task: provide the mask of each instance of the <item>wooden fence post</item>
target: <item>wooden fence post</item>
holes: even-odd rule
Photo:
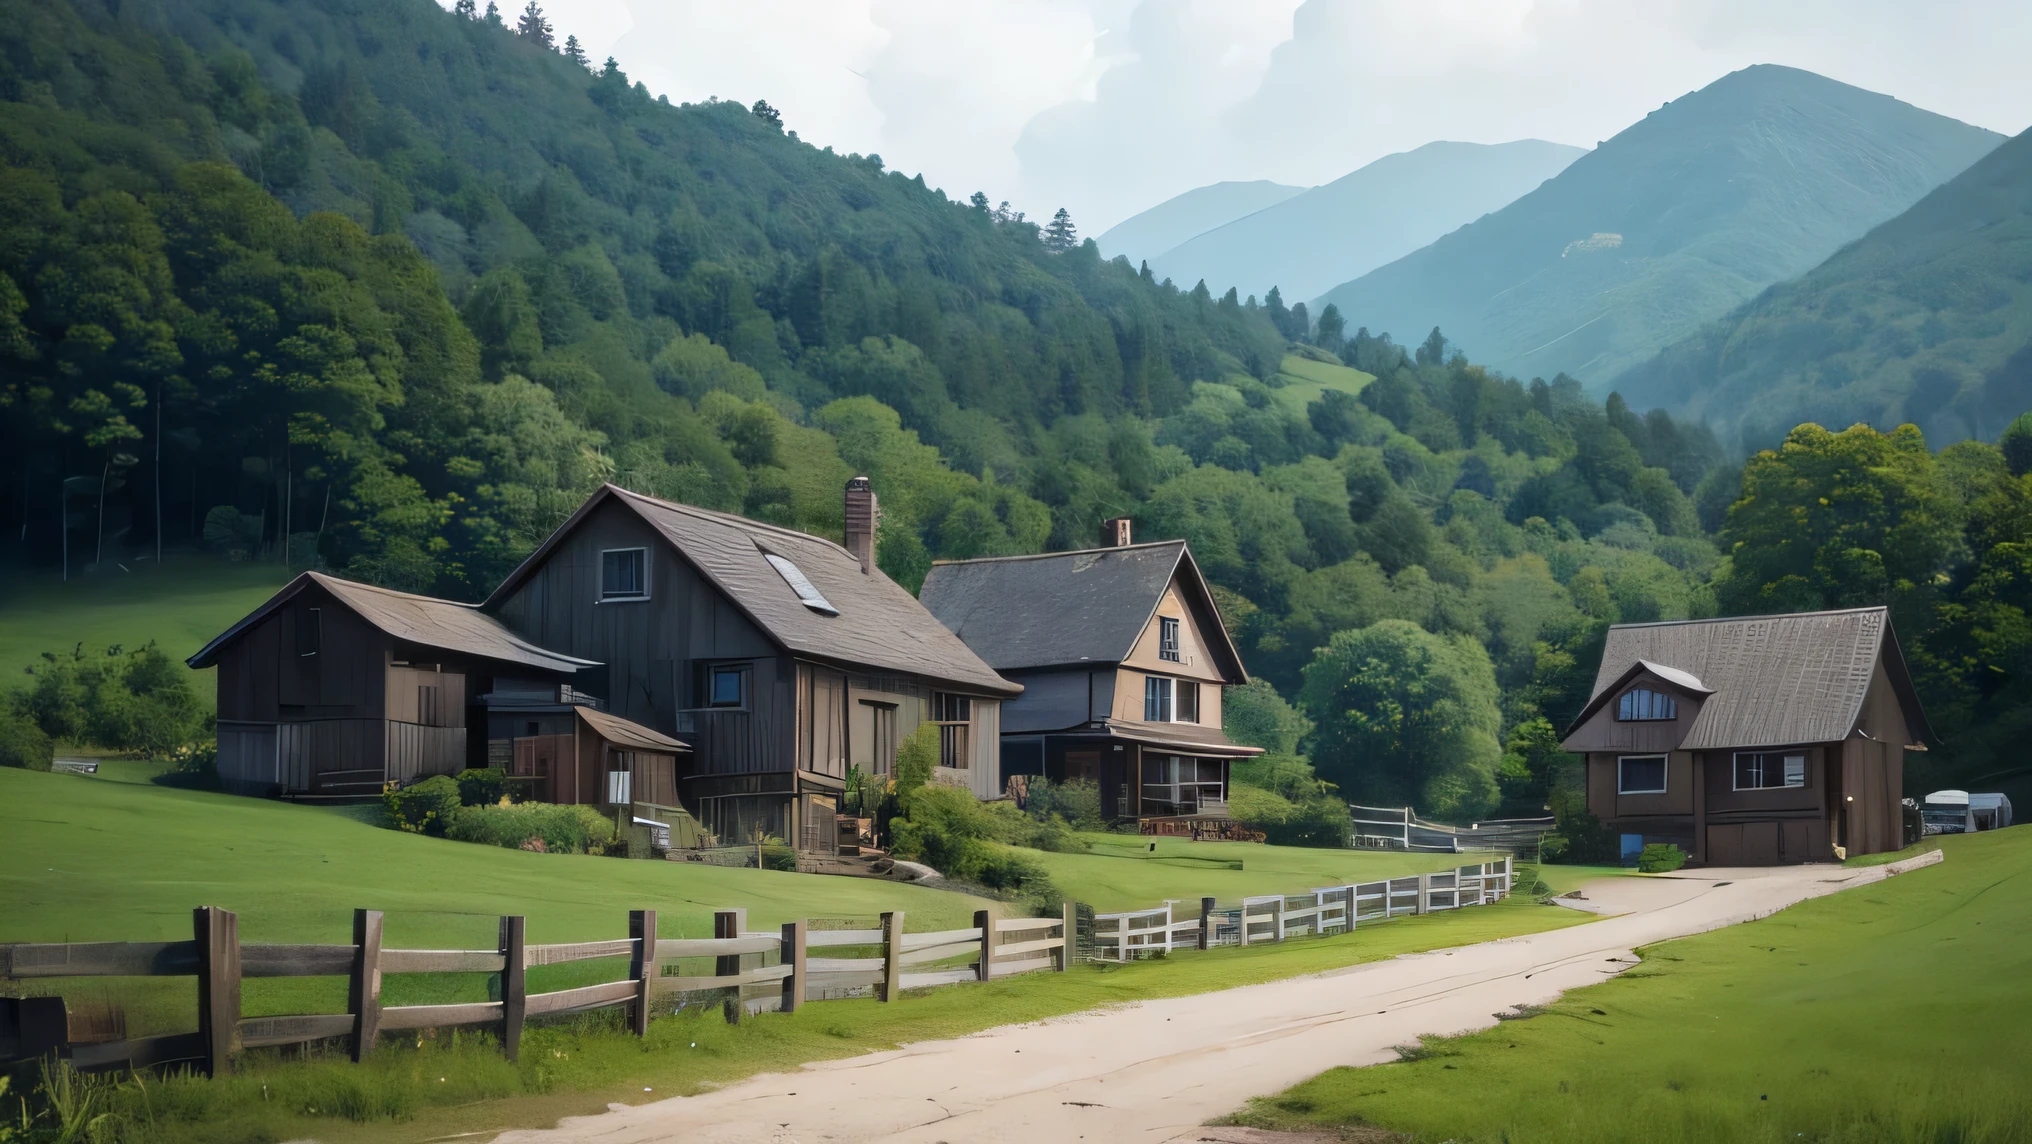
[[[1217,903],[1214,897],[1201,897],[1200,924],[1197,942],[1197,948],[1202,951],[1209,949],[1212,942],[1212,913]]]
[[[1413,914],[1422,915],[1430,913],[1431,873],[1422,873],[1417,876],[1417,887]]]
[[[239,1047],[239,1022],[241,1007],[241,964],[236,914],[217,907],[207,906],[193,910],[194,934],[199,961],[198,989],[199,1031],[204,1043],[203,1066],[208,1076],[219,1077],[232,1072],[232,1057]]]
[[[719,939],[738,938],[745,919],[745,910],[725,910],[714,913],[714,938]],[[717,958],[715,972],[717,976],[738,978],[742,971],[741,955],[722,955]],[[727,1023],[731,1025],[739,1025],[742,1009],[738,981],[733,986],[736,995],[724,1003],[723,1014]]]
[[[510,1063],[517,1060],[526,1011],[526,949],[524,916],[511,915],[500,917],[498,946],[505,960],[501,976],[501,993],[503,1008],[503,1026],[502,1041],[504,1056]]]
[[[1342,892],[1344,904],[1344,933],[1353,933],[1356,927],[1357,895],[1355,886],[1350,885],[1343,887]]]
[[[1062,903],[1061,922],[1062,943],[1056,968],[1060,972],[1066,971],[1077,952],[1076,947],[1077,906],[1074,902],[1067,900]]]
[[[993,919],[988,911],[977,911],[974,915],[974,925],[981,930],[979,961],[977,967],[977,980],[985,982],[990,980],[995,936]]]
[[[1280,942],[1285,941],[1285,928],[1284,917],[1285,899],[1281,895],[1271,903],[1273,928],[1273,941]]]
[[[881,914],[881,927],[884,933],[884,978],[880,992],[880,1000],[885,1003],[897,1000],[900,995],[905,911],[894,911]]]
[[[354,1018],[351,1051],[353,1062],[363,1061],[371,1052],[379,1029],[381,1005],[381,973],[379,964],[382,944],[383,916],[380,911],[355,909],[353,935],[355,958],[349,988],[348,1010]]]
[[[630,978],[636,982],[636,997],[630,1008],[631,1029],[639,1038],[647,1035],[651,1005],[651,983],[655,972],[656,914],[654,910],[629,911],[629,937],[634,944],[630,964]]]
[[[780,1012],[795,1013],[805,1000],[807,963],[807,922],[801,920],[782,924],[781,963],[790,966],[790,974],[783,979]]]

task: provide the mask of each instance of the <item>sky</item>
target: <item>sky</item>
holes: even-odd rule
[[[962,198],[978,190],[1041,219],[1063,205],[1088,236],[1184,190],[1220,180],[1266,179],[1305,186],[1326,182],[1379,157],[1441,139],[1489,143],[1532,137],[1591,147],[1660,106],[1741,67],[1768,62],[1800,67],[2010,135],[2032,126],[2032,70],[2022,64],[2023,44],[2032,43],[2032,2],[2002,0],[739,0],[553,0],[544,6],[560,37],[575,33],[596,61],[613,54],[627,74],[674,101],[767,99],[806,142],[869,154]]]

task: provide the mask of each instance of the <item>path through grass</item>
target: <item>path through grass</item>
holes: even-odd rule
[[[1424,1059],[1367,1068],[1337,1069],[1252,1106],[1242,1119],[1262,1126],[1374,1125],[1419,1141],[1497,1142],[1699,1141],[1869,1144],[1894,1141],[2021,1142],[2032,1138],[2032,1090],[2026,1087],[2028,1028],[2032,1023],[2032,826],[1943,840],[1946,862],[1880,884],[1802,903],[1771,918],[1645,949],[1643,965],[1605,984],[1572,992],[1542,1015],[1465,1037],[1427,1040]]]

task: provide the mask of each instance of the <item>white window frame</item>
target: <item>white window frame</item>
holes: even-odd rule
[[[1175,680],[1170,677],[1155,675],[1146,675],[1143,718],[1145,722],[1174,722],[1176,710],[1175,699]]]
[[[1182,621],[1178,618],[1159,615],[1159,639],[1158,659],[1167,662],[1182,663]]]
[[[1731,778],[1733,791],[1748,792],[1783,790],[1798,790],[1807,788],[1810,781],[1810,754],[1806,751],[1767,750],[1763,751],[1743,751],[1731,752]],[[1746,756],[1778,760],[1781,783],[1773,785],[1742,786],[1739,781],[1741,761]],[[1791,783],[1787,774],[1786,760],[1797,758],[1801,760],[1799,783]],[[1761,763],[1758,768],[1761,776],[1763,768]]]
[[[596,604],[610,604],[647,602],[650,598],[650,570],[649,549],[645,546],[600,550],[600,559],[598,571],[600,582]],[[639,594],[619,595],[609,595],[606,589],[605,578],[606,557],[613,554],[632,553],[641,553],[641,589]]]
[[[1670,754],[1652,754],[1617,756],[1617,795],[1659,795],[1668,793],[1669,785]],[[1635,760],[1657,760],[1662,764],[1660,786],[1655,789],[1627,789],[1624,784],[1624,763]]]

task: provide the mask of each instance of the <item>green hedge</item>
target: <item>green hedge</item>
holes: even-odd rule
[[[52,768],[53,756],[53,741],[30,717],[0,707],[0,765],[46,772]]]
[[[592,806],[537,803],[462,807],[453,812],[444,836],[459,841],[495,845],[513,849],[534,849],[533,840],[540,840],[545,853],[605,853],[616,840],[614,823]]]
[[[1668,843],[1652,843],[1644,846],[1639,856],[1638,867],[1639,872],[1648,873],[1660,873],[1678,870],[1684,865],[1687,859],[1687,854],[1674,844]]]

